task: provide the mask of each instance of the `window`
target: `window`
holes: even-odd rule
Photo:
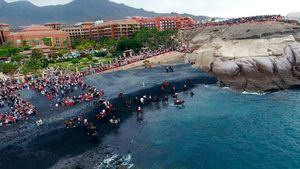
[[[30,46],[31,42],[31,40],[30,39],[26,39],[23,43],[24,46]]]
[[[42,40],[44,44],[44,45],[48,46],[52,46],[52,41],[51,37],[46,37],[48,38],[44,37],[43,36]]]
[[[21,39],[17,39],[17,45],[21,45],[22,42]]]
[[[55,40],[55,44],[57,47],[60,46],[60,42],[59,37],[56,37]]]
[[[35,38],[33,41],[34,45],[39,45],[39,39]]]
[[[68,38],[64,38],[66,37],[62,38],[63,46],[64,47],[68,47]]]

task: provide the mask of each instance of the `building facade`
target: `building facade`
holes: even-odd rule
[[[189,17],[175,16],[169,16],[167,17],[156,17],[152,18],[138,17],[133,17],[133,19],[140,23],[141,28],[142,27],[151,28],[155,28],[161,31],[166,30],[182,30],[194,27],[197,23],[196,21]]]
[[[80,23],[73,25],[69,25],[58,23],[47,23],[43,25],[47,27],[58,31],[62,31],[68,33],[71,40],[78,38],[92,39],[109,38],[119,39],[124,36],[129,38],[133,37],[134,33],[143,27],[150,28],[156,28],[161,31],[166,30],[181,30],[193,27],[197,24],[193,19],[189,17],[173,16],[166,17],[156,17],[152,18],[138,17],[133,17],[130,19],[126,19],[114,20],[103,22],[104,21],[90,22],[86,22]]]
[[[91,27],[90,33],[90,37],[93,39],[106,38],[110,38],[119,39],[124,36],[125,37],[132,37],[134,33],[140,29],[140,25],[136,20],[132,19],[123,19],[121,20],[117,20],[109,21],[99,24],[95,24],[95,25]]]
[[[43,25],[45,26],[54,29],[63,31],[68,33],[70,37],[71,40],[73,40],[77,38],[90,38],[90,30],[91,28],[94,24],[94,22],[85,22],[81,23],[78,23],[74,25],[71,25],[59,23],[47,23]]]
[[[31,46],[44,45],[52,47],[61,48],[66,48],[70,47],[70,38],[69,34],[60,30],[56,30],[45,26],[38,25],[35,25],[28,27],[19,32],[15,32],[11,33],[7,36],[7,41],[11,41],[12,42],[17,46]]]
[[[0,46],[1,46],[6,42],[8,34],[10,33],[9,25],[8,24],[0,23]]]

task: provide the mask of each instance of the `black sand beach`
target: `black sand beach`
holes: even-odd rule
[[[104,121],[95,121],[95,114],[101,110],[92,102],[84,103],[70,107],[50,108],[51,102],[46,98],[40,94],[33,91],[25,91],[20,91],[21,96],[35,105],[40,113],[37,117],[31,119],[25,123],[21,122],[14,126],[0,128],[0,138],[1,142],[0,149],[0,169],[23,168],[21,169],[48,168],[54,165],[54,168],[62,168],[74,165],[75,161],[83,163],[88,163],[92,166],[94,162],[89,159],[96,159],[100,161],[106,153],[109,153],[109,147],[101,144],[101,139],[114,130],[118,130],[117,128],[113,128]],[[173,66],[175,72],[171,73],[165,73],[165,66],[158,66],[152,69],[139,69],[91,75],[85,78],[85,82],[96,87],[96,89],[105,89],[105,99],[109,99],[117,108],[116,115],[123,121],[131,115],[133,110],[125,110],[117,98],[118,93],[123,92],[126,97],[142,96],[145,94],[160,95],[160,86],[162,81],[166,80],[181,89],[188,79],[192,80],[194,84],[211,84],[216,82],[215,78],[188,65],[184,64]],[[79,127],[72,129],[66,129],[63,123],[66,120],[79,114],[83,113],[85,117],[95,122],[99,131],[99,141],[95,143],[90,138],[86,136],[83,127]],[[37,127],[34,120],[42,118],[44,122],[43,126]],[[94,151],[93,157],[88,156],[88,151]]]

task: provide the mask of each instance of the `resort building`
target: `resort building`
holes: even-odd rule
[[[60,30],[62,25],[62,23],[58,22],[54,22],[52,23],[47,23],[43,25],[45,26],[56,30]]]
[[[68,33],[72,41],[73,40],[77,38],[90,38],[90,30],[91,28],[94,24],[94,22],[84,22],[82,23],[78,23],[74,25],[70,25],[59,23],[47,23],[43,25],[45,26],[54,29],[63,31]]]
[[[86,22],[80,23],[73,25],[69,25],[53,22],[55,23],[47,23],[43,25],[49,28],[66,32],[69,34],[71,40],[78,38],[94,39],[107,38],[111,38],[118,39],[122,37],[122,36],[131,38],[134,34],[138,30],[143,27],[152,28],[156,28],[161,31],[166,30],[181,30],[193,27],[197,24],[196,21],[189,17],[175,16],[170,16],[166,17],[156,17],[152,18],[138,17],[134,17],[130,19],[125,19],[106,21],[105,22],[102,20],[94,22]]]
[[[133,19],[140,23],[141,28],[142,27],[151,28],[156,28],[161,31],[166,30],[181,30],[193,27],[197,24],[196,21],[189,17],[175,16],[169,16],[167,17],[156,17],[152,18],[138,17],[133,17]]]
[[[134,33],[140,29],[140,23],[133,19],[122,19],[120,20],[115,20],[104,22],[99,24],[95,24],[95,25],[91,27],[90,33],[90,37],[93,39],[97,39],[105,37],[106,38],[113,38],[118,39],[124,36],[129,38],[133,36]]]
[[[34,25],[27,28],[26,28],[19,32],[15,32],[11,33],[7,36],[7,41],[12,41],[15,45],[20,46],[31,46],[44,45],[59,48],[65,48],[70,47],[70,38],[69,34],[60,30],[56,30],[52,28],[44,26],[38,25]]]
[[[71,39],[72,40],[78,38],[82,38],[83,36],[83,30],[81,25],[77,25],[78,24],[74,25],[61,25],[60,30],[68,33]]]
[[[8,24],[0,23],[0,45],[1,47],[4,43],[5,42],[6,42],[7,37],[10,32],[9,25]]]

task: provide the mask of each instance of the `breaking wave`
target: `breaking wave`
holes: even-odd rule
[[[130,154],[123,156],[118,155],[114,154],[112,155],[108,155],[101,163],[96,165],[94,168],[95,169],[108,169],[121,167],[129,169],[133,167],[134,166],[131,162],[132,156],[131,158],[131,154]]]

